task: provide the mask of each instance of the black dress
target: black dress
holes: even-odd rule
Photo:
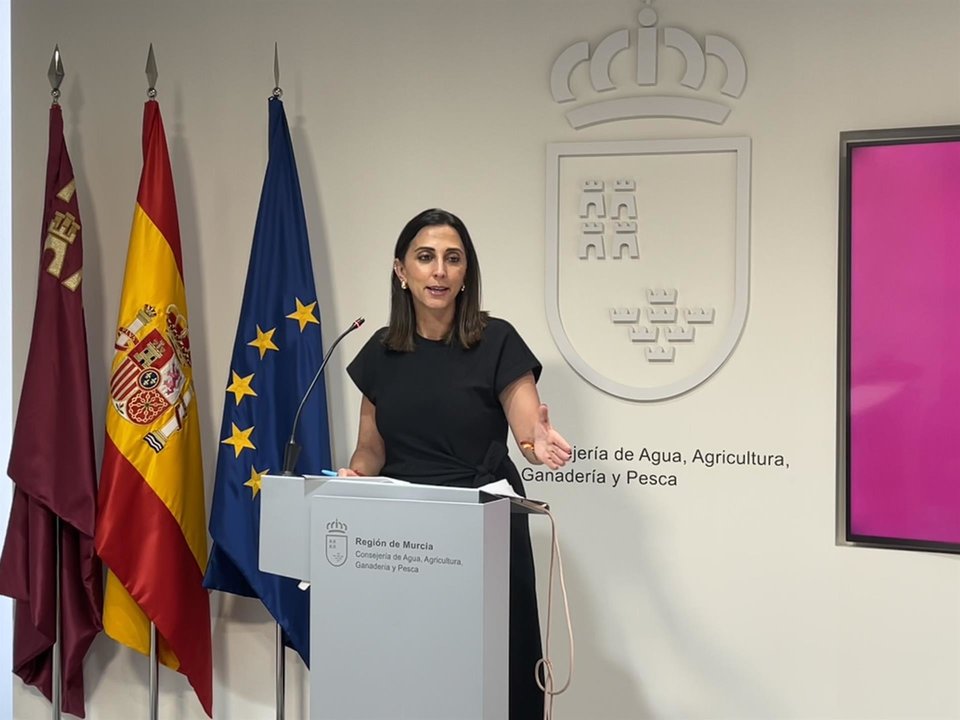
[[[358,388],[376,407],[376,425],[386,447],[382,475],[422,483],[473,488],[506,477],[518,494],[525,495],[518,471],[507,455],[506,441],[508,424],[498,397],[503,389],[529,371],[538,380],[542,367],[516,331],[507,321],[490,318],[481,341],[468,351],[457,345],[415,337],[415,351],[407,353],[388,350],[382,343],[386,328],[377,331],[346,369]],[[537,720],[543,716],[543,696],[534,679],[535,664],[542,656],[533,559],[526,514],[513,514],[511,520],[509,708],[511,720]]]

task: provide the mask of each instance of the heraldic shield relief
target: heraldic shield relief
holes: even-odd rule
[[[326,558],[331,565],[337,567],[341,566],[345,563],[348,553],[348,536],[346,535],[347,525],[337,520],[326,524],[328,532],[325,538],[325,542]]]
[[[680,395],[705,381],[721,367],[733,350],[744,327],[748,305],[749,253],[750,143],[747,137],[566,143],[548,144],[546,214],[546,306],[550,330],[563,356],[580,375],[606,393],[636,401],[655,401]]]
[[[191,366],[189,341],[186,320],[177,307],[171,303],[161,315],[151,305],[144,305],[129,323],[119,328],[115,345],[114,368],[110,383],[111,400],[120,417],[129,422],[143,426],[159,425],[144,435],[144,441],[157,453],[161,452],[171,436],[180,430],[192,398],[192,389],[188,371]]]

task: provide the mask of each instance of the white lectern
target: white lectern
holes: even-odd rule
[[[264,476],[262,483],[260,569],[311,582],[310,639],[310,720],[502,720],[508,716],[508,665],[510,501],[472,489],[393,483],[371,479],[334,479],[292,476]]]

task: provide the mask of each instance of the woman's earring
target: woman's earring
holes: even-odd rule
[[[465,285],[462,285],[460,292],[463,293],[465,290]]]
[[[402,290],[407,290],[407,284],[405,280],[401,279],[400,285]]]

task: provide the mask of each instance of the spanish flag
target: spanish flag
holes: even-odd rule
[[[97,551],[108,569],[102,624],[108,636],[146,655],[149,651],[149,624],[154,622],[159,637],[159,662],[187,676],[207,714],[212,717],[212,672],[209,599],[202,585],[207,555],[204,490],[196,393],[192,380],[192,362],[178,218],[167,145],[158,103],[150,99],[145,105],[143,124],[143,167],[133,219],[121,299],[110,382],[95,541]]]

